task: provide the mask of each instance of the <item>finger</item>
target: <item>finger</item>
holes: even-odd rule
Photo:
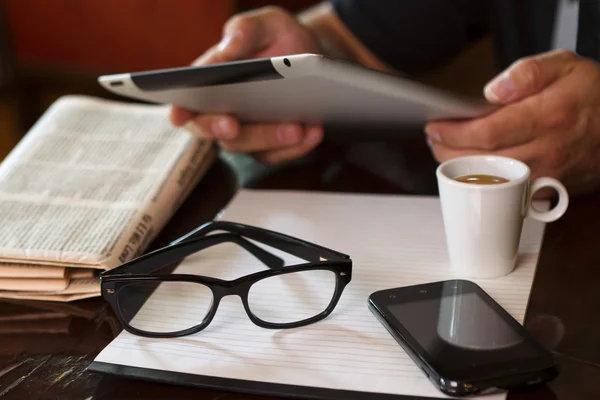
[[[192,66],[198,66],[229,62],[249,58],[268,45],[269,41],[262,33],[263,29],[261,20],[258,18],[250,18],[240,16],[232,18],[225,26],[223,38],[219,43],[208,50],[201,56],[192,62]]]
[[[434,143],[428,139],[428,144],[436,160],[441,163],[455,158],[474,155],[485,155],[492,154],[491,152],[477,149],[460,149],[452,148],[447,146],[442,143]],[[500,155],[501,151],[493,152],[494,155]]]
[[[201,56],[192,62],[192,66],[199,66],[219,63],[229,61],[224,59],[223,59],[217,44],[209,49]]]
[[[559,78],[566,75],[572,71],[578,58],[574,53],[563,50],[557,50],[540,55],[524,58],[517,61],[486,85],[484,89],[484,94],[488,101],[494,103],[505,104],[519,100],[539,92],[551,84]]]
[[[257,53],[268,45],[270,38],[265,35],[261,17],[239,17],[235,17],[226,24],[224,30],[224,36],[218,47],[220,57],[224,60],[229,61],[252,58]]]
[[[289,147],[300,144],[305,135],[304,128],[298,124],[255,124],[242,126],[241,130],[235,139],[231,140],[223,140],[219,142],[222,148],[229,151],[237,153],[246,153],[261,152],[267,150]]]
[[[205,138],[211,138],[221,140],[233,140],[238,136],[240,129],[240,125],[236,118],[228,115],[203,114],[195,117],[195,118],[186,124],[186,128],[197,136]]]
[[[455,149],[474,149],[489,151],[525,144],[535,139],[537,134],[535,118],[532,117],[532,109],[537,102],[537,98],[526,101],[505,106],[487,116],[467,121],[437,121],[426,124],[425,130],[429,139],[434,143],[439,143]]]
[[[223,38],[221,42],[217,47],[221,58],[227,61],[251,58],[255,57],[257,53],[266,48],[281,34],[283,23],[287,20],[291,20],[290,15],[281,9],[274,7],[266,7],[251,11],[234,16],[225,24]]]
[[[268,151],[255,154],[256,159],[264,163],[274,165],[300,158],[307,154],[319,145],[323,138],[323,128],[320,126],[311,126],[306,129],[305,135],[301,143],[294,146],[283,148],[281,149]]]
[[[540,139],[533,142],[518,146],[503,149],[493,152],[475,149],[457,149],[448,147],[442,144],[427,142],[436,160],[441,163],[454,158],[475,155],[491,155],[508,157],[520,160],[528,165],[531,169],[533,173],[541,169],[546,170],[548,169],[544,160],[547,154],[552,151],[548,140],[544,140]]]
[[[173,106],[170,110],[170,122],[175,126],[182,126],[186,124],[190,120],[194,118],[197,114],[194,112],[177,106]]]

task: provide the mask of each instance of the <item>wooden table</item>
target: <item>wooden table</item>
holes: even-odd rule
[[[548,387],[520,393],[510,393],[509,399],[577,400],[600,399],[600,193],[573,200],[567,213],[560,221],[548,225],[526,319],[526,327],[557,353],[562,372]],[[99,399],[255,399],[259,397],[123,379],[86,372],[86,368],[94,358],[120,331],[111,311],[101,299],[92,299],[58,306],[52,303],[0,302],[1,309],[17,311],[32,307],[43,310],[60,308],[61,312],[72,315],[67,333],[0,334],[0,400],[15,399]],[[236,178],[224,162],[219,162],[210,171],[154,243],[153,247],[160,246],[212,218],[227,202],[236,191]],[[365,191],[393,192],[397,190],[367,175],[343,168],[332,184],[320,178],[325,167],[319,165],[316,172],[308,173],[301,168],[296,168],[265,181],[264,185],[270,187],[294,187],[307,190]]]

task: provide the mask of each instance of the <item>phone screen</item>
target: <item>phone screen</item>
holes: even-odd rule
[[[477,375],[488,375],[501,370],[503,366],[527,365],[542,355],[543,349],[527,336],[523,335],[523,328],[511,318],[491,300],[482,290],[477,290],[462,281],[450,281],[429,290],[422,289],[409,296],[396,295],[387,296],[386,313],[395,319],[426,354],[429,362],[438,373],[447,378],[460,379]]]

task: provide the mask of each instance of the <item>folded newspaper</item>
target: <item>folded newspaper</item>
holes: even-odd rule
[[[163,106],[131,104],[80,96],[65,96],[55,102],[0,165],[0,298],[70,301],[100,295],[100,286],[96,271],[110,269],[140,254],[165,224],[214,161],[216,152],[212,142],[196,138],[185,130],[172,127],[167,118],[168,110]]]

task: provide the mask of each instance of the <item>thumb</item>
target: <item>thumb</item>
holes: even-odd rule
[[[225,61],[232,61],[252,58],[259,52],[270,44],[271,40],[268,30],[265,26],[266,21],[262,15],[241,15],[233,18],[225,25],[223,38],[217,47],[219,58]]]
[[[541,91],[558,79],[570,73],[577,58],[575,54],[571,52],[563,50],[558,50],[531,57],[524,58],[517,61],[487,84],[484,90],[484,94],[487,100],[493,103],[504,104],[517,101],[537,93]]]

